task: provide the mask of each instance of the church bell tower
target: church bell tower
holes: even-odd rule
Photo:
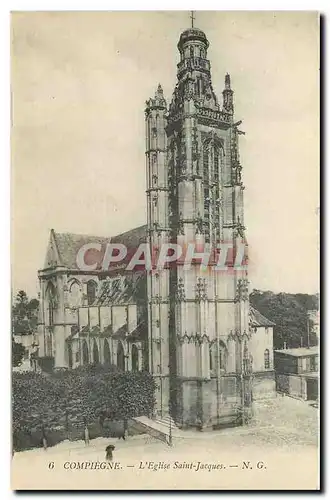
[[[230,413],[230,405],[246,404],[246,393],[244,368],[249,357],[249,332],[248,319],[249,307],[247,270],[237,258],[245,246],[242,170],[239,157],[238,138],[240,132],[234,118],[234,97],[229,74],[226,75],[220,104],[212,86],[210,61],[207,53],[209,45],[205,33],[193,26],[182,33],[178,43],[180,58],[177,68],[177,83],[168,109],[160,86],[154,98],[147,102],[146,118],[147,130],[147,163],[148,229],[150,245],[158,246],[162,242],[171,242],[180,245],[184,252],[194,243],[196,252],[210,250],[210,260],[204,269],[197,257],[188,268],[183,261],[163,271],[161,275],[149,278],[149,356],[152,372],[158,369],[155,364],[161,364],[161,374],[167,381],[162,385],[163,403],[169,407],[172,415],[181,425],[197,425],[208,426],[221,424]],[[228,248],[227,269],[219,269],[218,258],[224,245]],[[158,301],[157,315],[153,304]],[[169,401],[164,399],[164,387]],[[158,210],[153,206],[157,198]]]

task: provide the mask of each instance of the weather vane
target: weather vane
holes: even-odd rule
[[[194,22],[195,18],[194,15],[194,11],[191,11],[191,16],[190,14],[191,21],[191,25],[193,29],[194,27]]]

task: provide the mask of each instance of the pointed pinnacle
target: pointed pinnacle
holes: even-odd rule
[[[231,88],[231,84],[230,77],[229,73],[226,73],[225,78],[225,87],[226,89],[230,89]]]
[[[159,82],[157,90],[156,95],[158,94],[163,95],[163,90],[161,85]]]

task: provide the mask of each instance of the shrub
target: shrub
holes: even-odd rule
[[[82,429],[85,423],[94,424],[102,414],[112,420],[120,420],[124,422],[133,417],[152,414],[155,403],[155,387],[154,378],[147,372],[116,372],[111,366],[105,367],[95,365],[74,370],[65,370],[46,375],[30,372],[13,374],[12,396],[13,402],[12,408],[13,432],[17,439],[23,434],[28,436],[40,432],[44,428],[48,436],[59,428],[64,429],[66,435],[73,431],[73,427]],[[98,430],[93,428],[92,434],[99,434]]]

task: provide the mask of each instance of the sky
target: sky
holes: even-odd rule
[[[43,267],[50,230],[108,236],[120,233],[146,222],[144,109],[146,99],[153,96],[158,84],[162,84],[166,99],[170,100],[176,80],[177,44],[181,32],[190,25],[189,12],[179,11],[151,12],[33,12],[12,14],[11,75],[12,104],[11,109],[11,248],[12,290],[24,289],[33,297],[37,292],[37,270]],[[208,54],[211,64],[213,88],[220,99],[224,84],[224,74],[229,71],[235,95],[235,115],[246,135],[239,138],[245,201],[245,222],[249,247],[251,288],[281,292],[317,293],[319,285],[319,31],[317,14],[312,12],[209,12],[197,11],[195,25],[205,32],[210,43]]]

